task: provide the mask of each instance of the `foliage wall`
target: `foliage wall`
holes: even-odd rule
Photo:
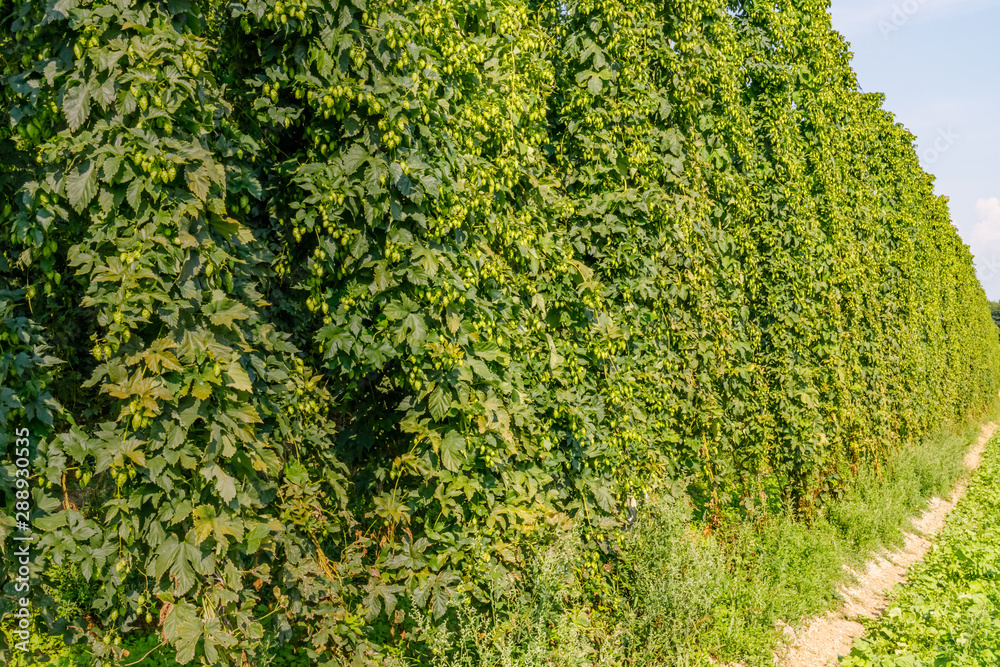
[[[846,43],[831,29],[826,2],[457,0],[0,1],[0,251],[0,439],[8,451],[0,482],[8,508],[14,505],[13,429],[29,427],[36,455],[34,589],[43,625],[110,656],[120,635],[153,627],[175,646],[181,659],[222,665],[253,656],[262,634],[307,645],[316,664],[367,663],[422,650],[409,625],[413,609],[444,620],[456,595],[486,600],[489,582],[517,570],[553,527],[581,521],[593,559],[613,558],[608,537],[631,499],[652,492],[693,495],[710,521],[789,503],[808,518],[859,469],[937,424],[982,409],[1000,388],[1000,346],[969,255],[916,156],[911,135],[881,108],[883,97],[858,91]],[[59,606],[57,574],[86,591],[74,607]],[[0,532],[6,545],[15,527],[9,515]]]

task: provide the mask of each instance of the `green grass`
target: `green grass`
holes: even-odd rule
[[[839,605],[836,587],[847,582],[843,564],[858,566],[878,547],[901,545],[903,532],[932,496],[946,494],[964,471],[963,457],[978,436],[980,421],[960,429],[943,432],[891,455],[879,471],[862,470],[844,496],[832,502],[808,525],[783,512],[732,523],[708,534],[695,520],[689,499],[651,498],[641,506],[636,523],[626,531],[615,529],[594,535],[578,526],[559,532],[549,545],[537,552],[522,575],[512,569],[481,601],[470,596],[454,601],[443,619],[434,619],[407,608],[409,633],[399,640],[398,657],[384,660],[385,667],[636,667],[709,665],[711,660],[741,662],[751,667],[773,667],[772,653],[783,641],[776,622],[791,624]],[[139,656],[159,642],[153,635],[128,639]],[[287,647],[274,653],[272,665],[296,664]],[[159,649],[148,664],[174,665],[170,651]],[[89,659],[65,657],[62,665],[90,665]],[[885,667],[898,663],[870,661],[854,663],[860,667]],[[999,405],[983,421],[1000,417]]]
[[[948,494],[955,482],[965,471],[963,461],[965,454],[978,436],[978,428],[958,433],[944,433],[915,447],[904,450],[888,461],[881,477],[869,469],[860,472],[854,486],[848,494],[827,509],[826,518],[855,554],[866,554],[876,547],[901,544],[901,526],[908,526],[907,520],[918,510],[923,509],[928,498]]]
[[[773,667],[773,652],[783,642],[776,622],[793,624],[839,605],[837,586],[847,583],[844,565],[860,566],[879,547],[900,545],[905,530],[933,496],[947,494],[964,471],[963,457],[979,436],[981,422],[946,431],[892,454],[879,471],[862,470],[844,496],[831,502],[809,526],[784,512],[732,524],[707,535],[692,519],[692,510],[687,500],[651,499],[642,506],[636,526],[617,535],[614,555],[593,560],[592,546],[576,531],[566,532],[536,556],[527,578],[494,591],[488,608],[469,599],[458,604],[444,623],[418,615],[416,633],[426,644],[425,656],[418,662],[399,660],[398,665],[418,664],[439,667],[599,667],[604,665],[667,666],[710,665],[710,660],[739,661],[751,667]],[[983,421],[997,417],[997,407]]]
[[[857,640],[853,652],[841,662],[846,667],[901,667],[994,666],[1000,663],[1000,434],[989,442],[984,462],[971,479],[966,496],[950,516],[934,549],[912,569],[906,583],[894,591],[889,607],[879,619],[867,622],[867,638]]]
[[[843,565],[858,566],[868,559],[876,548],[901,546],[904,532],[912,527],[910,520],[926,508],[929,497],[946,495],[965,471],[963,457],[979,437],[981,421],[955,429],[944,430],[889,457],[879,474],[870,469],[860,471],[846,495],[828,504],[819,518],[809,527],[792,519],[787,513],[772,517],[757,527],[741,526],[730,528],[725,548],[727,568],[720,576],[726,583],[726,591],[713,611],[717,618],[696,639],[703,651],[725,660],[740,660],[751,666],[773,665],[772,650],[782,641],[774,625],[779,620],[793,626],[805,617],[836,607],[841,602],[835,591],[839,585],[847,583]],[[983,421],[997,417],[997,405]]]

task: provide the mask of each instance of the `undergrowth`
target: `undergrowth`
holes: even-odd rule
[[[807,524],[786,511],[735,521],[709,532],[687,499],[650,498],[641,506],[636,523],[624,532],[599,569],[608,586],[592,596],[594,571],[581,569],[581,539],[578,531],[566,531],[536,557],[528,578],[495,590],[490,614],[468,599],[456,606],[448,624],[433,624],[424,616],[417,620],[429,650],[420,664],[448,667],[502,667],[636,665],[709,665],[711,661],[739,661],[750,667],[773,666],[773,654],[783,641],[779,622],[790,625],[839,605],[838,586],[850,583],[844,565],[859,566],[876,548],[902,545],[903,535],[931,497],[946,495],[964,472],[964,457],[979,436],[979,422],[945,430],[888,456],[880,469],[861,469],[846,494],[828,503],[820,515]],[[996,405],[986,419],[998,418]]]
[[[739,661],[750,667],[773,666],[773,653],[783,642],[778,622],[792,624],[838,605],[837,586],[849,583],[844,564],[858,566],[878,548],[899,546],[910,519],[926,506],[928,498],[945,495],[964,472],[963,458],[979,435],[979,422],[945,431],[891,454],[880,469],[861,469],[844,495],[827,503],[823,512],[809,523],[795,517],[791,510],[746,516],[710,530],[687,497],[656,496],[641,503],[634,522],[592,551],[580,526],[560,528],[548,546],[538,550],[524,574],[501,569],[487,599],[455,598],[442,622],[411,608],[406,650],[387,658],[385,667],[600,667],[616,665],[688,667],[718,661]],[[128,648],[133,659],[151,653],[142,664],[174,666],[173,650],[157,646],[160,638],[152,634],[138,638]],[[36,646],[58,666],[95,664],[86,653]],[[299,665],[289,648],[267,652],[273,665]],[[984,420],[1000,418],[1000,404]],[[75,594],[62,592],[69,601]]]
[[[989,443],[983,465],[972,478],[966,496],[949,518],[938,542],[922,562],[915,565],[904,584],[894,591],[889,607],[881,617],[866,623],[866,637],[856,640],[853,652],[841,662],[846,667],[934,667],[962,666],[991,667],[1000,661],[1000,584],[997,576],[1000,571],[1000,552],[996,546],[1000,538],[1000,462],[997,458],[1000,437],[994,436]]]

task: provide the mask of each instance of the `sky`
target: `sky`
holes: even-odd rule
[[[936,194],[949,196],[952,221],[975,257],[978,276],[990,300],[1000,300],[1000,32],[1000,0],[832,0],[830,9],[834,28],[846,37],[854,55],[853,66],[862,90],[886,94],[885,109],[917,136],[918,152],[923,168],[936,177]]]

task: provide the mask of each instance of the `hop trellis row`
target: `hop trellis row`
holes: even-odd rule
[[[61,608],[52,595],[35,601],[40,626],[112,658],[128,633],[161,632],[182,661],[252,665],[262,636],[297,642],[311,664],[382,664],[386,656],[424,656],[411,610],[445,623],[460,595],[487,606],[491,580],[516,572],[559,524],[584,523],[588,562],[614,558],[613,532],[627,500],[648,493],[688,493],[710,518],[780,499],[808,518],[861,467],[937,424],[982,409],[998,393],[1000,346],[972,261],[915,155],[911,135],[881,108],[882,97],[858,91],[845,42],[831,29],[826,2],[598,1],[217,0],[0,2],[0,442],[12,449],[14,429],[26,425],[37,438],[38,583],[54,591],[71,578],[88,591],[83,607]],[[10,505],[13,475],[0,483]]]

